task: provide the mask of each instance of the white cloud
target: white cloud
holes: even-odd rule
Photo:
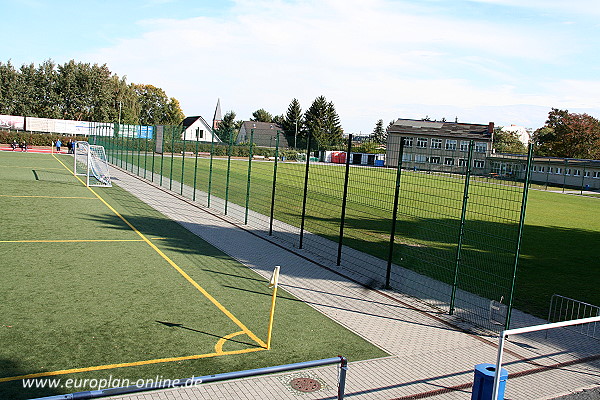
[[[305,110],[316,96],[324,95],[335,103],[345,129],[349,131],[370,130],[377,119],[398,117],[400,105],[417,104],[424,109],[422,116],[429,114],[427,108],[448,105],[468,109],[516,104],[567,105],[571,101],[582,107],[598,107],[593,91],[600,83],[563,80],[558,87],[547,82],[555,82],[553,68],[577,49],[567,44],[569,39],[542,28],[514,25],[494,18],[471,20],[415,8],[410,2],[375,0],[364,1],[354,0],[261,1],[239,0],[228,14],[220,17],[202,16],[182,20],[162,19],[141,21],[147,33],[135,38],[122,40],[115,46],[89,54],[84,59],[107,64],[116,73],[127,76],[131,82],[151,83],[166,90],[169,95],[178,98],[187,114],[212,115],[216,99],[220,98],[224,111],[234,109],[243,120],[260,107],[274,113],[283,113],[293,96],[298,98]],[[510,5],[513,0],[488,0]]]
[[[521,0],[468,0],[472,2],[492,4],[537,10],[542,13],[546,13],[550,12],[558,14],[566,14],[571,15],[576,14],[588,17],[595,15],[600,15],[600,9],[597,0],[578,0],[574,1],[554,0],[529,0],[525,1]]]

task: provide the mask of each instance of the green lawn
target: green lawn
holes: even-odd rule
[[[520,309],[542,317],[546,316],[551,295],[556,293],[600,306],[600,293],[596,289],[600,268],[597,250],[600,246],[600,217],[597,213],[599,199],[530,190],[516,290],[515,304]],[[398,248],[393,262],[448,283],[452,281],[459,218],[462,201],[462,181],[451,176],[415,173],[404,170],[397,233]],[[474,177],[470,195],[463,245],[463,265],[459,277],[459,287],[495,299],[505,296],[512,277],[513,255],[516,245],[516,226],[520,211],[521,189]],[[383,259],[387,256],[395,171],[390,169],[353,168],[350,180],[344,243]],[[307,204],[306,230],[337,241],[342,197],[343,167],[314,165],[310,168],[310,180]],[[304,164],[279,163],[277,189],[274,211],[275,218],[299,227],[303,192]],[[186,158],[156,155],[154,159],[155,183],[159,180],[161,160],[163,174],[181,182],[183,166],[183,182],[192,187],[195,179],[198,190],[208,192],[210,162],[208,158]],[[273,163],[253,162],[249,205],[252,210],[269,216],[273,170]],[[232,160],[227,195],[231,202],[245,206],[248,164],[246,160]],[[215,157],[212,164],[211,194],[225,198],[227,160]],[[151,178],[152,157],[143,154],[130,157],[129,161],[148,169],[147,178]],[[180,186],[174,183],[173,190],[179,192]],[[195,163],[198,171],[194,177]]]
[[[242,330],[237,324],[211,302],[89,190],[82,185],[51,155],[0,153],[0,203],[4,211],[0,236],[0,344],[0,398],[18,399],[69,392],[65,390],[24,390],[20,381],[10,378],[23,375],[166,358],[212,354],[219,340]],[[261,345],[248,334],[241,334],[224,341],[221,353],[205,358],[72,373],[60,377],[81,379],[115,377],[134,380],[158,375],[171,379],[268,366],[328,357],[343,354],[353,360],[381,357],[386,354],[280,289],[271,351],[259,350]],[[261,340],[266,340],[270,292],[264,279],[118,187],[93,189],[153,244]],[[71,156],[59,156],[70,167]]]

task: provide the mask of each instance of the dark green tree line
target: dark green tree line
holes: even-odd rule
[[[119,122],[129,124],[153,125],[157,124],[176,125],[180,124],[184,116],[178,101],[168,97],[162,89],[150,85],[127,83],[125,77],[120,77],[110,71],[106,65],[102,65],[76,62],[72,60],[62,65],[56,65],[52,60],[47,60],[37,67],[33,64],[24,65],[17,69],[10,62],[4,63],[0,62],[0,114],[15,115],[34,117],[103,122]]]

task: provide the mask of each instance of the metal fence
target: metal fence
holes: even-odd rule
[[[600,317],[600,306],[597,306],[577,300],[556,294],[554,294],[551,298],[547,322],[551,323],[593,317]],[[595,339],[600,339],[600,322],[596,322],[577,326],[569,328],[583,335],[591,337]]]
[[[112,137],[98,136],[94,139],[105,147],[111,163],[250,226],[256,231],[276,237],[332,266],[337,266],[366,285],[393,289],[419,298],[451,314],[456,314],[479,325],[496,331],[509,328],[527,194],[529,172],[520,177],[498,179],[486,172],[485,161],[472,142],[468,147],[430,152],[423,148],[418,151],[400,141],[387,143],[395,157],[389,157],[386,167],[374,166],[371,157],[358,157],[351,153],[351,139],[340,145],[335,156],[316,151],[309,137],[305,152],[299,154],[286,148],[283,134],[274,131],[267,137],[258,137],[252,132],[245,143],[237,143],[233,133],[219,141],[203,142],[182,140],[182,127],[159,126],[151,139],[116,134]],[[531,150],[528,157],[521,160],[524,172],[530,171]],[[492,308],[505,310],[492,316]],[[254,143],[270,143],[259,147]]]

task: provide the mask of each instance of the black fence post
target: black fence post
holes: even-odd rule
[[[350,166],[350,154],[351,152],[353,135],[349,133],[347,151],[346,155],[344,185],[342,203],[341,209],[340,226],[338,245],[336,265],[339,266],[341,265],[341,261],[343,242],[344,230],[346,211],[348,191],[349,176]]]
[[[524,181],[521,204],[521,209],[518,229],[518,233],[514,259],[513,273],[512,278],[509,297],[507,307],[507,314],[504,329],[508,330],[510,326],[510,321],[512,312],[518,263],[521,247],[522,237],[526,213],[526,208],[529,188],[533,155],[533,146],[530,142],[529,146],[527,162],[526,173]]]
[[[251,134],[249,148],[248,170],[247,171],[247,183],[245,203],[245,209],[244,224],[248,225],[249,202],[250,198],[251,180],[252,159],[253,157],[253,145],[254,129],[252,129]]]
[[[301,222],[299,242],[299,249],[303,249],[303,244],[304,230],[306,214],[306,207],[308,188],[309,171],[310,157],[310,151],[312,139],[312,135],[308,132],[307,148],[306,161],[304,183],[303,198],[301,218]]]
[[[388,257],[386,273],[385,288],[390,289],[391,287],[390,283],[391,277],[391,269],[393,261],[393,252],[394,248],[397,217],[399,198],[401,179],[402,162],[404,146],[404,141],[402,137],[399,137],[400,141],[400,146],[398,154],[397,168],[393,208],[391,226]]]
[[[279,154],[279,149],[280,131],[277,132],[276,140],[275,159],[273,173],[272,185],[271,204],[270,213],[269,232],[269,236],[272,236],[274,216],[274,208],[276,191],[277,173],[278,162]]]
[[[195,159],[194,172],[193,189],[193,193],[192,200],[196,202],[196,196],[197,176],[198,159],[199,143],[199,139],[198,134],[196,138],[195,153]],[[196,129],[199,130],[199,128]]]
[[[459,227],[457,246],[455,261],[455,266],[453,280],[450,303],[449,312],[450,315],[454,315],[456,294],[458,285],[458,278],[461,261],[461,257],[465,223],[469,194],[470,175],[471,177],[473,158],[474,142],[472,139],[469,144],[468,158],[463,189],[463,195],[461,213],[461,217]]]
[[[233,141],[233,131],[232,128],[229,132],[229,136],[228,157],[227,163],[226,180],[225,197],[224,214],[227,215],[228,209],[229,190],[230,178],[231,161]]]

